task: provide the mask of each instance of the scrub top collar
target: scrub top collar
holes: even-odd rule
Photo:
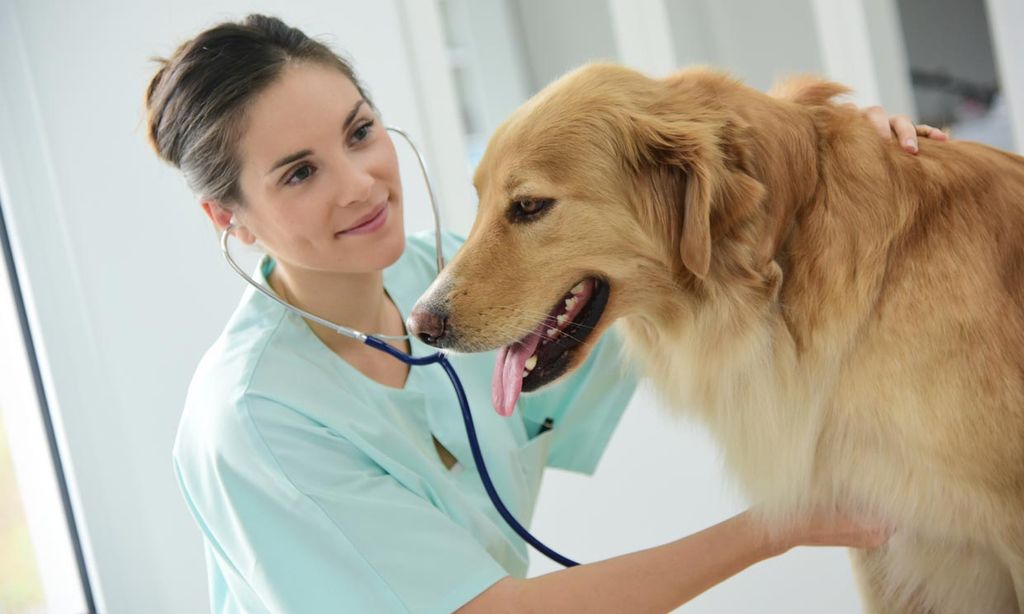
[[[415,279],[404,279],[411,276],[405,272],[413,264],[407,261],[411,256],[407,246],[401,256],[393,263],[383,270],[383,283],[385,291],[399,311],[403,322],[407,321],[413,307],[426,286],[422,290],[415,287]],[[410,368],[404,386],[397,388],[385,385],[369,378],[343,359],[339,357],[317,338],[304,319],[299,314],[289,311],[286,315],[289,320],[302,326],[319,346],[332,354],[342,369],[346,370],[354,380],[383,390],[389,395],[397,398],[406,397],[424,397],[420,380],[424,375],[423,368]],[[269,282],[269,277],[277,262],[268,254],[264,254],[259,261],[255,280],[276,295]],[[408,339],[412,356],[421,356],[437,352],[437,349],[427,345],[411,334]],[[370,334],[376,331],[361,331]],[[260,300],[266,297],[255,297]],[[274,305],[283,310],[282,306]]]

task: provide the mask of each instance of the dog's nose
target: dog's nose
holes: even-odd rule
[[[436,346],[447,334],[448,315],[426,305],[417,305],[413,310],[407,322],[407,326],[411,332],[425,343]]]

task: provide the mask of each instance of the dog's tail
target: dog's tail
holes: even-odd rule
[[[816,106],[827,104],[836,96],[848,93],[851,91],[848,87],[810,75],[798,75],[783,79],[772,88],[769,93],[773,97],[805,105]]]

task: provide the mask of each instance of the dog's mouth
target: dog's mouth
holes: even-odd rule
[[[609,285],[602,280],[591,277],[581,281],[565,294],[559,302],[528,336],[500,349],[495,365],[492,386],[492,401],[497,412],[503,416],[510,416],[521,392],[533,391],[555,380],[566,372],[573,356],[583,345],[602,316],[609,297]]]

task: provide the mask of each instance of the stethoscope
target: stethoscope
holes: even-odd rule
[[[357,340],[373,348],[386,353],[410,366],[440,365],[450,380],[458,400],[475,464],[485,489],[494,506],[505,521],[521,538],[547,557],[566,567],[577,566],[577,562],[559,554],[542,543],[516,520],[502,501],[495,488],[485,464],[481,451],[469,405],[463,386],[456,372],[444,352],[418,357],[407,354],[386,343],[384,339],[400,340],[408,338],[408,335],[394,336],[368,334],[326,320],[290,304],[250,277],[234,260],[229,253],[228,238],[235,225],[231,224],[222,232],[220,242],[222,253],[232,269],[254,288],[286,309],[347,337]],[[388,125],[385,129],[402,137],[415,152],[428,193],[433,213],[437,270],[439,276],[445,264],[442,252],[440,212],[424,159],[411,137],[404,130]]]

